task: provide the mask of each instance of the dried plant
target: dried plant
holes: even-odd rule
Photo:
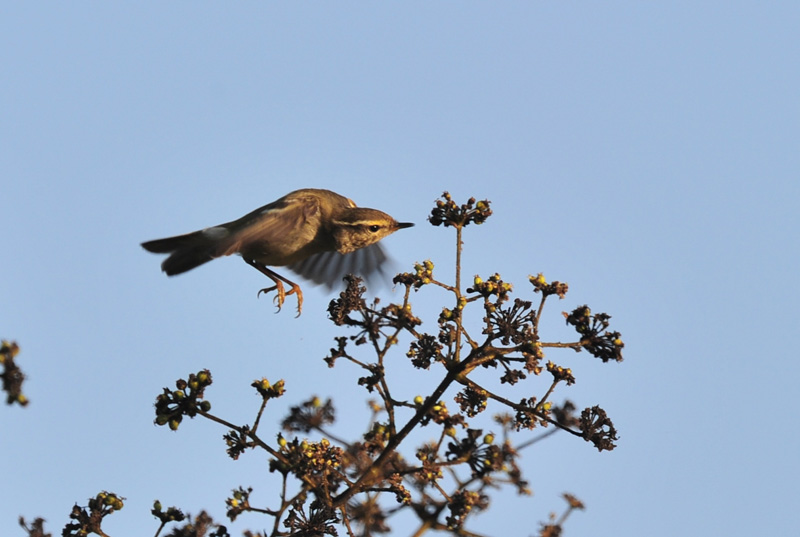
[[[19,352],[20,348],[16,342],[10,342],[3,340],[0,344],[0,363],[3,367],[3,371],[0,375],[2,382],[2,388],[6,393],[6,403],[10,405],[16,403],[22,406],[26,406],[29,401],[26,396],[22,393],[22,385],[25,379],[25,375],[16,363],[15,359]]]
[[[562,315],[578,335],[572,343],[543,340],[538,326],[550,297],[565,298],[567,283],[548,282],[541,273],[529,278],[531,296],[539,295],[538,302],[512,297],[513,287],[497,274],[473,278],[466,290],[462,285],[462,232],[467,225],[484,223],[492,214],[489,201],[470,200],[459,206],[445,192],[428,218],[433,226],[454,227],[456,238],[455,282],[447,283],[435,277],[431,260],[415,264],[414,271],[397,275],[393,282],[403,290],[401,302],[381,307],[377,300],[367,305],[360,278],[348,277],[346,290],[328,306],[329,319],[352,333],[337,338],[325,360],[330,368],[345,360],[358,372],[357,384],[372,398],[364,434],[348,440],[334,436],[335,408],[332,401],[311,397],[290,409],[282,424],[282,433],[263,434],[262,414],[270,400],[283,396],[285,382],[260,379],[251,384],[262,399],[252,424],[235,424],[214,414],[205,393],[213,379],[208,369],[191,374],[157,396],[155,422],[177,431],[184,417],[203,417],[226,427],[227,454],[235,460],[249,451],[266,452],[271,471],[282,477],[277,497],[254,501],[256,485],[238,488],[226,499],[228,517],[232,521],[245,512],[263,514],[269,521],[262,533],[245,532],[245,536],[315,536],[330,535],[369,536],[391,531],[392,518],[402,511],[413,515],[418,523],[408,534],[418,536],[433,530],[471,537],[477,534],[468,530],[471,515],[488,509],[505,487],[524,495],[531,492],[519,462],[519,451],[559,430],[583,439],[601,451],[614,449],[618,432],[604,410],[596,405],[579,412],[571,401],[553,402],[556,389],[576,383],[572,369],[557,364],[544,353],[561,349],[581,350],[605,362],[622,360],[623,343],[618,332],[609,331],[609,315],[580,306]],[[204,513],[180,526],[185,517],[176,507],[163,511],[157,501],[152,514],[162,521],[157,533],[169,522],[178,524],[170,535],[228,535],[224,526],[216,525]],[[410,296],[432,286],[445,290],[450,299],[435,319],[433,332],[424,332],[422,319],[412,310]],[[408,367],[433,379],[435,387],[425,396],[387,374],[387,362],[405,355]],[[539,537],[561,536],[567,515],[584,505],[572,495],[564,494],[568,505],[563,514],[540,525]],[[427,440],[412,444],[412,438],[426,436]],[[89,510],[89,520],[101,520]],[[491,410],[492,420],[483,418]]]

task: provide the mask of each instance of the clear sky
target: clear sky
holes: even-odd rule
[[[355,370],[342,364],[330,371],[322,361],[339,330],[325,319],[329,293],[308,285],[302,318],[255,295],[268,281],[236,258],[223,259],[171,279],[159,271],[160,258],[141,250],[139,242],[230,221],[299,187],[328,188],[417,225],[384,241],[400,269],[430,257],[446,279],[453,261],[453,234],[424,222],[437,195],[448,189],[459,202],[470,196],[491,199],[495,214],[484,226],[466,230],[465,274],[500,272],[524,298],[532,297],[526,276],[540,272],[571,285],[566,299],[549,307],[551,339],[567,339],[560,312],[584,304],[609,313],[626,343],[624,363],[599,365],[584,352],[548,355],[576,372],[577,386],[560,392],[582,407],[600,404],[609,412],[621,434],[618,450],[600,454],[580,440],[559,435],[524,452],[523,466],[536,494],[530,499],[507,494],[471,528],[496,535],[531,535],[568,490],[588,505],[568,522],[565,535],[791,535],[799,530],[800,435],[797,409],[800,194],[800,4],[793,2],[530,2],[212,3],[6,2],[0,9],[0,230],[2,250],[0,337],[19,341],[30,406],[1,408],[0,535],[21,535],[16,517],[46,517],[48,530],[59,535],[71,507],[105,488],[129,499],[105,528],[116,537],[152,535],[157,523],[148,513],[153,500],[224,519],[224,500],[231,488],[271,483],[263,457],[250,453],[235,463],[225,456],[221,428],[203,420],[185,422],[177,434],[153,425],[153,400],[163,387],[205,366],[216,376],[209,394],[215,412],[241,423],[252,419],[258,400],[249,384],[255,378],[286,379],[289,393],[263,419],[276,428],[285,408],[312,393],[331,397],[353,416],[338,431],[359,431],[368,418]],[[429,329],[433,331],[443,296],[429,291],[413,298]],[[234,535],[269,524],[253,514],[228,525]],[[257,501],[273,506],[273,496],[264,484]],[[406,367],[409,386],[425,381]],[[398,521],[396,535],[409,533]]]

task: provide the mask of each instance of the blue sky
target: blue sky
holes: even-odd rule
[[[240,485],[261,488],[264,505],[273,502],[265,462],[257,455],[227,460],[219,426],[194,419],[175,434],[152,425],[154,396],[177,378],[207,366],[216,378],[208,396],[218,414],[240,422],[251,420],[258,401],[248,384],[255,378],[286,379],[289,392],[263,419],[277,425],[285,408],[312,393],[330,397],[352,416],[339,431],[360,431],[368,417],[353,369],[341,365],[330,371],[321,360],[339,331],[326,320],[327,293],[308,285],[300,319],[255,296],[265,279],[236,258],[222,259],[174,279],[159,272],[160,258],[141,250],[139,242],[230,221],[299,187],[328,188],[417,225],[384,241],[400,269],[429,257],[444,280],[452,273],[453,236],[424,222],[435,198],[446,189],[459,201],[471,196],[492,200],[495,216],[466,233],[465,275],[500,273],[527,299],[527,277],[538,272],[570,284],[570,294],[548,310],[552,340],[568,338],[559,313],[582,304],[611,314],[627,345],[623,364],[596,364],[584,353],[547,355],[574,370],[579,383],[560,394],[584,406],[599,404],[609,412],[622,435],[616,451],[599,454],[589,445],[561,434],[524,453],[523,465],[536,495],[521,499],[508,492],[471,529],[498,535],[531,535],[551,510],[561,510],[560,492],[574,492],[588,507],[568,522],[565,535],[789,535],[800,529],[797,395],[798,207],[800,200],[799,5],[789,2],[673,2],[666,3],[478,2],[333,3],[6,3],[0,10],[0,159],[2,247],[0,337],[19,341],[30,406],[0,408],[4,473],[0,496],[0,535],[18,535],[17,516],[47,518],[49,531],[59,535],[72,505],[105,488],[128,498],[125,509],[110,518],[106,530],[114,536],[151,535],[157,526],[148,513],[154,498],[195,513],[204,507],[222,521],[227,491]],[[432,331],[444,296],[433,291],[414,295],[414,305]],[[264,528],[267,519],[244,515],[231,529]],[[415,387],[430,381],[398,365],[402,382]],[[409,534],[409,525],[396,521],[396,535]]]

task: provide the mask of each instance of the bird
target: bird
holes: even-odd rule
[[[278,312],[282,307],[287,295],[295,295],[297,299],[297,316],[302,312],[303,294],[299,285],[273,271],[268,267],[285,267],[305,278],[332,287],[345,274],[352,273],[368,277],[375,272],[382,273],[382,266],[388,258],[378,242],[397,230],[412,227],[413,223],[399,222],[384,212],[374,209],[357,207],[352,200],[330,190],[305,188],[296,190],[233,221],[181,235],[143,242],[141,246],[150,253],[169,254],[160,267],[169,276],[181,274],[219,257],[239,254],[246,263],[258,270],[273,281],[275,285],[259,290],[258,295],[275,291]],[[286,292],[285,283],[291,288]]]

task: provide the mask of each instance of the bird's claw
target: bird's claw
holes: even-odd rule
[[[276,291],[276,295],[272,301],[277,302],[277,311],[276,313],[280,311],[287,295],[296,294],[298,302],[297,311],[297,316],[299,317],[301,313],[303,300],[303,296],[299,286],[293,284],[288,292],[285,289],[281,281],[276,281],[276,285],[259,290],[256,297],[260,297],[262,293],[266,294],[272,291]]]

